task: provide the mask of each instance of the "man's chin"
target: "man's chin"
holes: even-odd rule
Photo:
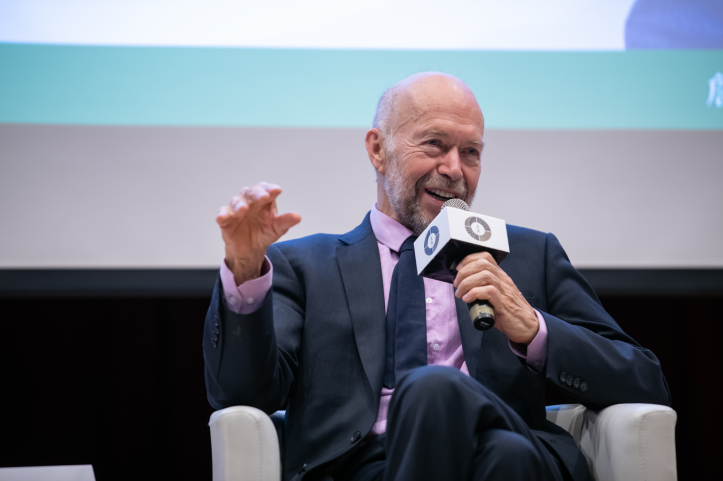
[[[407,216],[404,223],[406,227],[416,235],[420,235],[428,226],[436,216],[426,212],[417,205],[416,208],[411,209],[411,215]]]

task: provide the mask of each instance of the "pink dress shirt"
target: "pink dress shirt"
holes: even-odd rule
[[[424,278],[427,328],[427,360],[429,365],[438,365],[454,367],[469,376],[463,353],[457,317],[453,285],[442,282]],[[392,274],[398,260],[398,250],[412,232],[394,220],[377,210],[376,204],[372,207],[370,217],[371,225],[377,240],[381,262],[385,303],[385,310],[388,303]],[[233,275],[223,261],[221,267],[221,279],[226,303],[231,310],[239,314],[249,314],[259,308],[272,284],[273,267],[266,257],[260,277],[237,286]],[[546,360],[547,330],[543,316],[536,311],[540,325],[538,334],[529,346],[510,343],[511,348],[515,354],[525,359],[529,367],[538,372],[543,369]],[[387,413],[393,390],[382,388],[378,416],[372,431],[378,435],[386,431]]]

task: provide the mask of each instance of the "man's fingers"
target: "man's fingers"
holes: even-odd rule
[[[245,187],[240,193],[242,200],[249,206],[249,210],[253,212],[257,212],[262,209],[273,203],[281,192],[280,188],[272,184],[261,183],[250,187]]]
[[[484,271],[476,272],[462,279],[455,279],[456,289],[455,297],[460,298],[475,287],[486,286],[493,286],[499,290],[501,287],[501,279],[491,272],[487,270],[482,270]]]
[[[301,221],[301,217],[298,213],[292,212],[277,216],[274,221],[275,231],[278,233],[279,237],[283,235],[292,227],[297,224]]]
[[[457,274],[453,283],[454,287],[458,288],[463,280],[471,276],[481,272],[488,271],[499,277],[499,267],[494,263],[483,257],[481,257],[468,263],[462,267],[457,267]]]
[[[216,219],[217,223],[223,228],[228,226],[243,219],[249,207],[243,201],[239,201],[232,206],[222,206],[217,214]]]
[[[494,258],[490,253],[485,251],[486,252],[479,252],[471,254],[467,256],[461,261],[457,267],[458,272],[459,271],[470,264],[480,260],[484,260],[491,263],[495,266],[497,266],[497,263]]]
[[[259,185],[254,185],[254,186],[243,188],[240,195],[241,195],[244,201],[251,205],[262,200],[267,200],[268,196],[269,196],[268,191]]]
[[[260,182],[259,184],[243,187],[240,191],[238,196],[234,196],[234,199],[240,198],[244,200],[246,203],[251,204],[256,202],[267,203],[270,201],[275,199],[281,193],[281,189],[278,185],[265,182]]]
[[[260,182],[258,185],[262,187],[264,189],[270,194],[274,195],[274,197],[278,196],[281,192],[281,188],[277,185],[272,183],[264,182]]]
[[[494,260],[485,256],[481,256],[473,259],[472,260],[468,260],[470,256],[467,256],[463,261],[468,261],[463,264],[461,263],[457,267],[458,273],[469,275],[470,273],[477,272],[483,270],[490,270],[495,271],[498,269],[498,265],[494,261]]]
[[[468,291],[462,298],[463,302],[470,303],[476,300],[487,300],[494,306],[498,299],[498,293],[497,289],[493,286],[484,286],[476,287]]]
[[[242,218],[248,210],[249,206],[247,202],[243,198],[239,196],[234,196],[229,203],[230,210],[228,214],[232,217]]]
[[[300,222],[301,218],[298,213],[289,213],[277,216],[275,200],[281,192],[279,185],[264,182],[255,185],[242,188],[238,195],[232,197],[228,206],[222,207],[217,215],[217,222],[222,228],[232,225],[234,221],[242,221],[249,213],[253,216],[257,215],[264,208],[272,207],[269,217],[263,216],[272,223],[266,225],[280,236],[284,234],[292,227]]]
[[[275,201],[277,197],[281,194],[282,190],[278,185],[265,182],[260,182],[259,186],[266,191],[268,197],[265,195],[263,196],[264,204]],[[275,202],[273,208],[274,214],[276,211],[276,207]]]
[[[256,201],[261,201],[268,202],[269,198],[272,200],[276,198],[281,192],[280,187],[274,184],[270,184],[265,182],[262,182],[254,186],[252,186],[250,190],[254,197]]]
[[[222,206],[217,214],[216,219],[217,223],[222,227],[223,227],[229,224],[231,215],[232,215],[231,208],[228,206]]]

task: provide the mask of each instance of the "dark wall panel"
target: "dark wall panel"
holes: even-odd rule
[[[211,479],[211,455],[207,422],[212,410],[205,397],[201,343],[202,325],[209,298],[176,299],[33,299],[0,301],[0,361],[2,394],[0,404],[0,466],[73,464],[94,464],[97,480]]]
[[[0,298],[0,466],[71,464],[93,464],[98,480],[211,479],[210,441],[207,422],[212,410],[206,401],[201,346],[202,325],[209,297],[78,298]],[[721,363],[717,348],[723,335],[720,311],[721,297],[633,297],[628,295],[602,297],[605,307],[634,338],[659,356],[673,395],[673,406],[678,413],[677,444],[680,479],[714,479],[717,475],[717,433],[723,432],[723,420],[714,414],[721,400],[716,395]],[[550,392],[549,403],[565,402],[558,393]]]
[[[605,308],[624,328],[632,336],[645,347],[650,348],[659,358],[672,393],[673,407],[678,413],[676,438],[679,480],[718,479],[720,475],[720,434],[723,430],[723,419],[719,414],[721,403],[719,381],[722,367],[720,345],[723,338],[723,316],[721,312],[723,297],[651,297],[647,298],[602,298]]]

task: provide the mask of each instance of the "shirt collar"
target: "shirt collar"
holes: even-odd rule
[[[390,217],[379,211],[375,203],[372,207],[370,215],[370,222],[377,241],[381,243],[393,251],[398,252],[404,242],[409,237],[414,233]]]

